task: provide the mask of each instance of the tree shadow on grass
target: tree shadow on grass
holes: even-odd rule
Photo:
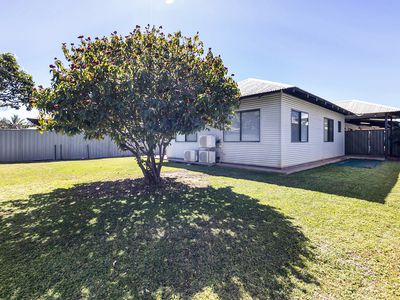
[[[312,191],[369,201],[384,204],[387,197],[399,180],[400,168],[400,163],[396,162],[387,162],[383,163],[378,167],[372,169],[345,167],[334,164],[313,169],[289,175],[283,175],[259,171],[254,171],[235,168],[219,167],[221,166],[209,167],[190,165],[181,163],[167,162],[165,165],[169,167],[179,168],[207,174],[215,176],[222,176],[255,181]]]
[[[175,296],[188,299],[202,292],[206,298],[216,295],[223,299],[236,299],[248,296],[263,299],[270,298],[288,299],[293,288],[300,292],[307,284],[317,284],[307,270],[306,263],[312,260],[312,249],[309,241],[290,220],[272,207],[258,204],[258,200],[233,192],[231,188],[194,187],[168,178],[163,188],[153,191],[144,188],[138,180],[111,181],[77,185],[67,189],[58,189],[46,194],[37,194],[30,197],[28,201],[11,201],[1,209],[0,234],[0,298],[46,298],[59,297],[63,299],[92,298],[104,299],[133,298],[168,298]],[[11,211],[18,210],[14,215]]]

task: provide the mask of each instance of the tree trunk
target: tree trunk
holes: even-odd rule
[[[144,181],[146,185],[151,186],[160,186],[162,181],[160,173],[161,174],[162,161],[160,161],[157,165],[154,154],[153,153],[147,155],[147,160],[142,160],[140,156],[138,162],[144,176]]]
[[[157,186],[161,185],[161,178],[160,174],[152,172],[153,171],[146,171],[144,174],[144,181],[146,185],[151,186]]]
[[[151,186],[157,186],[161,185],[162,181],[161,176],[161,169],[163,164],[165,152],[166,152],[166,148],[169,144],[170,140],[159,144],[159,154],[160,158],[158,164],[155,157],[155,153],[153,148],[145,152],[146,159],[143,158],[143,153],[138,145],[133,146],[124,144],[126,148],[130,150],[135,157],[140,168],[144,176],[144,181],[146,185]]]

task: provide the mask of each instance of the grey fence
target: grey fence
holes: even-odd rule
[[[384,130],[360,130],[358,131],[347,131],[345,135],[346,154],[351,155],[362,155],[383,156],[385,155],[384,136]]]
[[[391,155],[395,157],[398,157],[399,159],[400,155],[400,144],[397,143],[392,145],[392,150]]]
[[[131,152],[121,151],[111,139],[107,137],[102,140],[87,140],[81,135],[70,136],[54,133],[56,132],[45,132],[41,134],[39,131],[31,129],[11,130],[0,130],[0,162],[14,162],[35,161],[58,160],[86,159],[112,157],[130,156]]]
[[[390,152],[389,150],[390,156],[391,156],[395,157],[400,158],[400,140],[398,139],[391,139],[390,142]]]

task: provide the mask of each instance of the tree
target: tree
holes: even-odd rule
[[[15,129],[19,129],[26,128],[28,126],[25,121],[18,116],[18,115],[15,114],[10,117],[9,125],[10,123],[10,128]]]
[[[0,119],[0,129],[8,129],[9,127],[9,122],[6,118],[2,117],[4,118]]]
[[[32,90],[34,86],[34,83],[31,76],[22,70],[18,64],[14,56],[10,53],[4,53],[0,55],[0,107],[9,107],[18,109],[22,104],[29,104],[29,99],[32,94]]]
[[[40,111],[42,128],[55,130],[70,134],[84,133],[87,138],[100,138],[107,135],[123,149],[131,151],[144,175],[146,184],[157,185],[161,182],[160,172],[163,164],[166,148],[177,134],[190,134],[210,126],[222,129],[229,122],[230,116],[239,102],[239,91],[236,83],[225,67],[220,56],[214,56],[210,48],[206,53],[197,33],[192,37],[185,37],[179,32],[167,35],[163,33],[162,29],[148,26],[142,29],[138,25],[131,33],[123,37],[115,32],[108,37],[91,39],[80,36],[79,46],[63,44],[62,49],[67,63],[63,64],[58,58],[51,66],[52,79],[51,88],[41,88],[37,90],[34,104]]]
[[[2,118],[0,121],[0,129],[20,129],[29,127],[27,123],[17,115],[15,114],[11,116],[9,120],[5,118]]]

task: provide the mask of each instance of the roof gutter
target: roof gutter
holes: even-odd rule
[[[307,92],[297,87],[293,86],[293,87],[286,88],[278,90],[266,92],[255,94],[248,95],[240,97],[240,99],[244,99],[254,97],[260,97],[265,95],[270,94],[281,92],[294,96],[308,102],[325,108],[342,114],[348,116],[355,114],[329,101]]]
[[[381,119],[385,118],[386,113],[388,116],[395,117],[400,117],[400,111],[389,111],[387,112],[368,113],[362,114],[353,114],[353,115],[346,118],[350,119],[360,119],[377,118],[381,118]]]
[[[299,98],[310,103],[315,104],[317,105],[325,108],[342,114],[347,116],[348,115],[354,115],[353,113],[327,100],[319,97],[315,95],[301,89],[297,87],[293,87],[282,90],[285,93]]]

